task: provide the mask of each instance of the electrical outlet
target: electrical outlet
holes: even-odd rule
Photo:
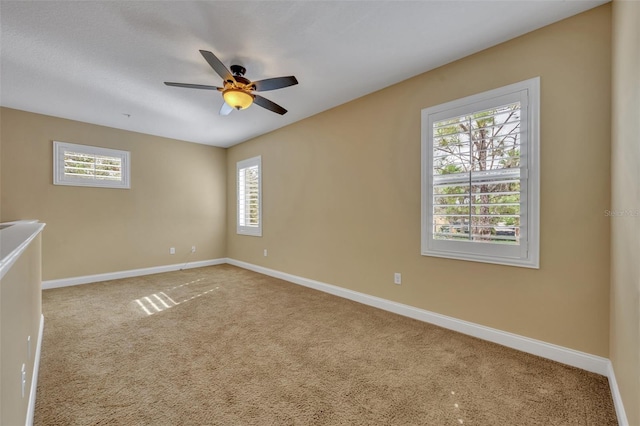
[[[175,253],[175,249],[176,248],[172,247],[169,249],[169,253],[172,255],[176,254]]]
[[[196,251],[196,247],[195,245],[191,247],[191,253],[195,253]]]
[[[394,273],[394,284],[399,285],[401,284],[402,280],[401,273]]]
[[[263,257],[267,257],[268,254],[267,249],[264,249],[263,255],[265,256]]]

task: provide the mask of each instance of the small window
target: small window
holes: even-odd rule
[[[422,110],[422,255],[535,268],[539,266],[539,77],[526,81]]]
[[[129,189],[130,185],[130,152],[105,148],[74,144],[54,141],[53,172],[53,181],[54,185],[84,186]]]
[[[261,157],[257,156],[237,163],[237,233],[245,235],[262,236],[262,219],[261,215],[262,211],[261,180]]]

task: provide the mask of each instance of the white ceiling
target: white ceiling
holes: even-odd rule
[[[228,147],[344,103],[478,51],[607,2],[607,0],[531,1],[524,0],[496,1],[197,1],[0,1],[0,105],[18,109],[215,146]],[[227,65],[245,65],[250,81],[294,74],[300,82],[297,86],[261,93],[290,111],[284,117],[254,105],[243,111],[233,111],[228,117],[217,115],[223,100],[218,92],[164,86],[163,81],[216,85],[222,82],[200,54],[199,49],[212,51]]]

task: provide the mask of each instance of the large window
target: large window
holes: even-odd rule
[[[262,207],[261,184],[262,179],[261,174],[261,157],[258,156],[241,161],[237,163],[237,233],[247,235],[262,236]]]
[[[60,185],[101,187],[130,189],[130,153],[125,151],[89,146],[54,141],[53,170],[53,184]]]
[[[422,110],[422,255],[538,268],[539,264],[539,77]]]

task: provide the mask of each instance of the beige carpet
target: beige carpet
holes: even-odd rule
[[[45,325],[35,418],[35,425],[461,425],[615,425],[616,418],[606,378],[393,314],[228,265],[212,267],[43,291]]]

